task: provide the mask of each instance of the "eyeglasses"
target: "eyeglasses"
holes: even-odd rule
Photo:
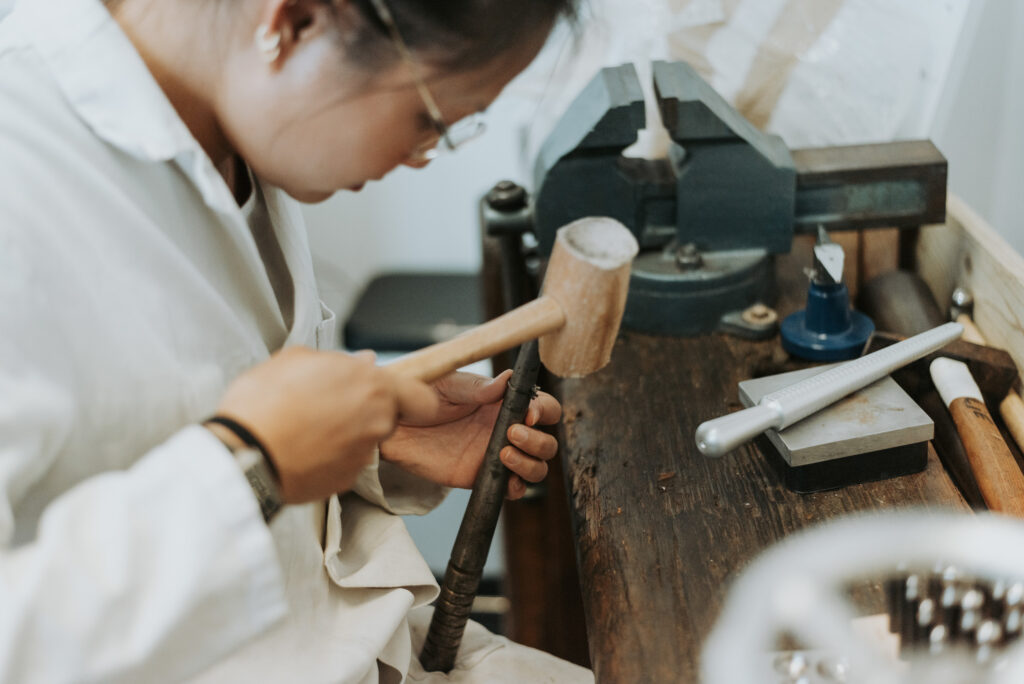
[[[414,84],[426,108],[432,124],[437,132],[445,150],[452,152],[484,133],[486,126],[482,113],[478,112],[463,118],[449,126],[445,124],[436,101],[431,94],[407,45],[399,33],[393,17],[383,0],[370,0],[371,4],[390,35],[391,39],[404,62],[408,65],[413,77]],[[427,162],[439,156],[439,151],[435,142],[431,143],[413,151],[409,159],[415,162]]]

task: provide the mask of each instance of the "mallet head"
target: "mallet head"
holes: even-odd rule
[[[565,314],[565,324],[559,329],[540,338],[539,345],[540,358],[549,371],[561,377],[580,377],[599,370],[609,362],[624,311],[629,283],[631,264],[639,249],[634,235],[618,221],[604,217],[591,217],[578,220],[559,229],[549,261],[543,287],[543,294],[557,301]]]

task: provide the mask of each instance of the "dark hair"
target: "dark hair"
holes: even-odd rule
[[[470,68],[487,63],[523,42],[534,31],[551,26],[558,17],[575,18],[578,0],[385,0],[401,37],[411,50],[421,52],[438,66],[451,69]],[[397,57],[386,28],[370,0],[351,0],[369,26],[350,46],[355,60],[369,65],[389,61]]]

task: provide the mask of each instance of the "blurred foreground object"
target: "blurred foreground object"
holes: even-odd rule
[[[703,649],[702,680],[707,683],[788,681],[772,671],[771,661],[763,654],[778,650],[780,639],[798,646],[791,650],[826,653],[844,663],[842,681],[877,684],[937,684],[957,682],[1016,684],[1024,680],[1024,650],[1017,639],[1021,617],[1016,594],[1024,591],[1024,526],[1017,520],[991,515],[971,516],[948,513],[903,512],[849,517],[788,537],[755,560],[732,587],[724,608]],[[858,583],[886,581],[890,590],[890,625],[906,627],[901,633],[904,663],[896,662],[881,646],[857,636],[852,621],[864,612],[851,600],[851,591]],[[956,600],[943,615],[942,593],[929,590],[929,582],[941,584],[944,576],[950,588],[956,578]],[[908,587],[907,578],[915,575],[911,593],[892,601],[892,586]]]

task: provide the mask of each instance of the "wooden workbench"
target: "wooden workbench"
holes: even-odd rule
[[[511,638],[593,667],[599,682],[696,682],[700,650],[728,591],[731,579],[763,549],[792,532],[848,512],[921,505],[969,510],[932,450],[925,472],[808,496],[788,491],[766,457],[753,444],[721,459],[709,459],[698,453],[692,438],[698,423],[738,408],[737,382],[794,368],[775,339],[755,343],[715,333],[684,339],[625,332],[620,337],[610,367],[585,379],[554,384],[565,410],[559,436],[567,502],[556,482],[547,482],[547,495],[505,506]],[[847,252],[845,279],[855,293],[859,282],[896,267],[917,268],[939,302],[947,302],[955,284],[967,285],[976,296],[975,319],[994,345],[1007,349],[1020,367],[1024,357],[1024,260],[961,202],[951,196],[946,225],[922,228],[918,235],[888,231],[832,234]],[[803,240],[777,262],[781,300],[776,307],[782,316],[802,307],[807,285],[801,269],[811,264],[811,240]],[[485,283],[500,280],[486,268],[495,258],[485,259]],[[570,559],[574,545],[579,578]]]
[[[585,379],[562,382],[560,392],[564,407],[563,450],[592,665],[599,682],[695,681],[701,645],[713,624],[733,577],[762,549],[793,531],[842,514],[862,510],[917,505],[967,507],[932,451],[927,469],[918,474],[811,495],[798,495],[786,489],[765,456],[752,444],[718,460],[704,457],[697,451],[692,438],[698,423],[739,408],[735,387],[740,380],[777,371],[776,342],[753,343],[715,334],[681,339],[626,333],[620,338],[610,368]]]
[[[621,335],[608,368],[587,378],[561,382],[556,389],[564,406],[561,442],[592,666],[599,682],[696,682],[701,647],[715,620],[734,576],[765,548],[793,531],[849,512],[906,506],[933,506],[969,510],[932,450],[927,469],[917,474],[810,495],[800,495],[788,490],[766,456],[752,443],[719,460],[700,455],[692,439],[699,422],[739,409],[737,382],[798,367],[782,351],[777,338],[759,343],[715,333],[682,339],[626,332]],[[809,242],[778,262],[782,299],[778,307],[782,316],[801,306],[807,283],[800,267],[810,264]]]

